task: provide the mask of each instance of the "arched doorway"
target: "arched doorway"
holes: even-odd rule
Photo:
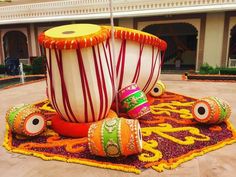
[[[198,32],[196,28],[190,24],[186,23],[169,23],[165,24],[153,24],[148,26],[143,29],[143,31],[150,33],[159,37],[167,42],[168,46],[165,56],[163,68],[165,70],[179,69],[184,70],[195,70],[196,64],[197,44],[197,40]],[[181,62],[180,68],[179,66],[178,68],[178,63],[180,63]]]
[[[228,53],[228,66],[231,67],[236,67],[236,25],[234,26],[233,27],[230,32],[229,48]]]
[[[3,38],[3,42],[4,52],[5,58],[10,57],[8,58],[13,58],[24,59],[29,58],[28,50],[27,39],[25,35],[22,32],[18,31],[10,31],[6,33]]]

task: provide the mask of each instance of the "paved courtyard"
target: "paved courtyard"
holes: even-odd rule
[[[104,177],[109,177],[136,176],[135,174],[105,169],[96,168],[83,165],[69,163],[54,161],[43,161],[42,159],[30,156],[9,153],[2,147],[0,147],[0,177],[36,177],[81,177],[86,176],[97,177],[95,176]],[[162,173],[159,173],[151,169],[146,170],[140,174],[140,177],[158,176],[167,177],[210,177],[234,177],[236,173],[236,144],[233,144],[212,152],[211,152],[185,163],[173,170],[166,170]],[[232,109],[231,121],[236,128],[236,83],[222,82],[206,82],[186,81],[182,81],[180,75],[161,75],[161,79],[167,85],[167,90],[193,97],[200,98],[207,96],[216,96],[225,99],[231,104]],[[22,103],[31,103],[45,99],[46,96],[45,91],[45,81],[41,81],[36,83],[0,91],[0,143],[3,142],[5,130],[5,113],[10,106]]]

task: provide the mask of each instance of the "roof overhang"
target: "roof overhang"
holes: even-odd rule
[[[110,18],[109,2],[105,3],[101,0],[97,0],[97,3],[88,3],[80,4],[79,1],[71,0],[69,1],[59,1],[51,2],[20,5],[8,6],[0,7],[0,24],[8,24],[31,23],[47,22],[60,21],[83,20],[96,19],[105,19]],[[206,13],[213,12],[230,11],[236,9],[236,3],[211,3],[211,0],[207,3],[201,4],[192,4],[196,1],[192,0],[193,3],[187,4],[177,5],[177,0],[175,4],[169,4],[169,6],[164,5],[164,2],[169,3],[165,1],[158,2],[160,1],[142,1],[138,0],[134,1],[121,0],[113,2],[113,14],[114,18],[140,17],[147,16],[153,16],[181,14],[198,13]],[[98,3],[101,1],[102,3]]]

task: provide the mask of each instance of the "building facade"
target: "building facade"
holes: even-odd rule
[[[236,0],[113,0],[112,3],[113,8],[114,24],[120,26],[132,28],[151,33],[165,40],[168,44],[168,48],[166,52],[165,65],[172,66],[177,52],[181,50],[182,64],[188,69],[198,70],[203,63],[207,63],[212,66],[232,67],[236,67]],[[4,61],[7,57],[18,58],[27,63],[34,57],[41,55],[39,46],[37,40],[38,35],[42,32],[52,27],[65,24],[80,23],[89,23],[110,25],[110,0],[68,0],[66,1],[51,1],[31,3],[33,1],[22,1],[25,3],[20,4],[16,1],[8,4],[0,4],[0,63],[4,64]]]

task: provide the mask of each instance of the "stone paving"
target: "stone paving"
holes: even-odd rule
[[[44,161],[35,157],[9,153],[2,147],[0,147],[0,177],[15,177],[13,176],[21,177],[59,177],[64,176],[66,177],[89,176],[93,177],[97,176],[106,177],[111,176],[115,177],[130,176],[136,176],[135,174],[105,169],[103,169],[76,164],[71,164],[63,162],[51,161]],[[233,144],[192,160],[183,164],[179,167],[173,170],[167,170],[162,173],[158,173],[152,169],[146,170],[139,175],[141,176],[160,176],[165,177],[169,176],[184,177],[219,177],[234,177],[236,172],[235,163],[236,165],[236,144]],[[182,81],[180,75],[161,75],[161,80],[167,85],[167,90],[193,97],[200,98],[207,96],[217,96],[226,100],[232,105],[232,112],[231,121],[236,128],[236,83],[224,82],[206,82],[186,81]],[[45,81],[35,83],[4,90],[0,90],[0,143],[4,142],[3,141],[5,130],[5,113],[10,106],[22,103],[31,103],[46,99],[46,94],[45,90],[46,86]]]

